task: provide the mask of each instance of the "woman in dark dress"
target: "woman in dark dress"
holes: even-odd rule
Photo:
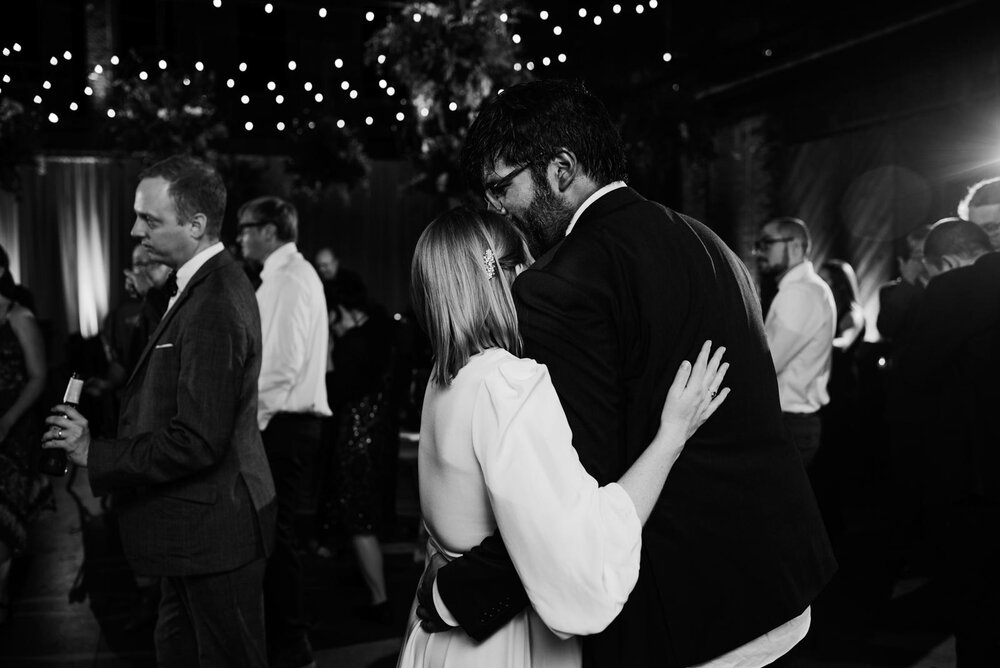
[[[6,623],[10,613],[10,596],[8,583],[12,557],[25,549],[27,542],[27,524],[39,508],[52,500],[50,483],[36,472],[43,420],[34,407],[45,386],[45,363],[42,337],[32,312],[16,301],[18,292],[9,271],[9,258],[0,246],[0,624]]]
[[[335,430],[331,464],[321,511],[324,517],[324,529],[328,532],[337,523],[350,535],[353,548],[370,594],[370,605],[358,611],[361,616],[377,621],[388,621],[389,613],[381,550],[377,536],[381,528],[384,488],[387,478],[388,454],[391,450],[395,421],[389,392],[392,355],[392,329],[390,319],[384,311],[368,302],[363,286],[359,285],[351,290],[340,286],[328,305],[331,315],[331,334],[333,338],[333,370],[328,383],[328,397],[334,416]]]

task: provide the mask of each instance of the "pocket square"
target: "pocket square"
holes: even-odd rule
[[[161,349],[170,348],[174,346],[174,344],[172,343],[163,343],[165,344],[160,344],[156,345],[154,349]]]

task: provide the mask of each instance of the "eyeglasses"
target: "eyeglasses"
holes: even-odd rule
[[[259,222],[254,222],[242,223],[238,224],[236,236],[237,239],[241,238],[249,229],[253,228],[257,228],[265,226],[269,224],[274,224],[270,221],[263,221]]]
[[[769,238],[765,237],[759,239],[754,243],[754,247],[753,249],[754,253],[764,253],[768,251],[773,244],[794,241],[796,237],[785,237]]]
[[[518,175],[540,159],[546,155],[543,153],[535,156],[530,159],[517,168],[495,182],[491,184],[484,185],[484,197],[488,207],[499,212],[505,211],[501,200],[505,197],[507,190]]]

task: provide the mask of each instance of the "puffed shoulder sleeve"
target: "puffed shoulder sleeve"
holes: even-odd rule
[[[498,527],[534,609],[553,632],[563,636],[593,634],[601,631],[618,615],[638,578],[642,528],[633,503],[621,486],[614,482],[601,488],[583,467],[572,445],[572,433],[546,368],[534,361],[516,359],[501,365],[487,377],[475,405],[473,419],[473,445],[484,475]]]

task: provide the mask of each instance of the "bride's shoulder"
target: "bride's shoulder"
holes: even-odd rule
[[[529,393],[541,383],[550,383],[548,372],[546,367],[532,359],[518,357],[505,350],[498,350],[493,356],[490,371],[484,375],[484,384],[491,395],[517,396]]]

